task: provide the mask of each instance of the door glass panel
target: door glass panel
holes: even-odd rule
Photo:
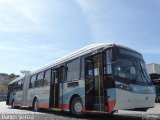
[[[52,71],[52,79],[51,84],[55,84],[56,75],[56,71]]]
[[[103,111],[104,109],[104,100],[103,83],[103,79],[102,75],[103,71],[102,62],[102,56],[101,54],[97,54],[97,55],[89,57],[86,61],[86,99],[87,109],[90,110],[94,110]]]

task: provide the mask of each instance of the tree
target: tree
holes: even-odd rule
[[[8,77],[10,81],[15,79],[21,76],[19,75],[17,75],[13,73],[12,72],[9,76],[8,74]]]
[[[15,79],[19,77],[20,77],[20,76],[13,73],[12,73],[7,76],[9,77],[6,77],[6,78],[2,83],[0,86],[0,95],[7,94],[8,86],[9,82],[10,82]]]
[[[30,72],[31,71],[25,70],[21,70],[20,73],[24,75]]]
[[[7,89],[8,89],[6,86],[2,85],[0,87],[0,94],[2,94],[2,95],[7,93]]]

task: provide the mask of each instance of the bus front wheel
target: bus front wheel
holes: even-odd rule
[[[71,103],[71,112],[74,116],[79,117],[81,117],[83,114],[83,107],[82,102],[80,98],[81,97],[76,97],[76,99],[75,97]]]
[[[38,100],[36,98],[33,103],[33,110],[34,112],[38,112],[39,108],[38,107]]]

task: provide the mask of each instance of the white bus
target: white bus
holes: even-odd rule
[[[8,86],[8,93],[7,100],[6,104],[15,107],[24,107],[22,106],[32,107],[35,112],[40,108],[52,109],[56,111],[69,111],[76,116],[80,116],[87,112],[94,112],[113,113],[118,110],[142,110],[146,111],[149,107],[150,108],[154,107],[155,97],[154,87],[151,82],[148,74],[146,70],[145,63],[141,54],[134,50],[126,47],[114,44],[94,44],[85,47],[66,56],[39,69],[33,71],[27,74],[23,77],[18,78],[10,82]]]

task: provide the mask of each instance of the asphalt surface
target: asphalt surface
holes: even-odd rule
[[[77,118],[71,115],[70,113],[66,112],[54,112],[50,110],[46,110],[42,109],[38,112],[32,112],[32,109],[26,108],[19,108],[13,109],[9,106],[5,105],[5,102],[0,102],[0,120],[160,120],[160,104],[156,103],[154,108],[149,109],[147,112],[146,112],[126,111],[122,110],[119,111],[113,115],[103,114],[88,114],[86,115],[82,118]]]

